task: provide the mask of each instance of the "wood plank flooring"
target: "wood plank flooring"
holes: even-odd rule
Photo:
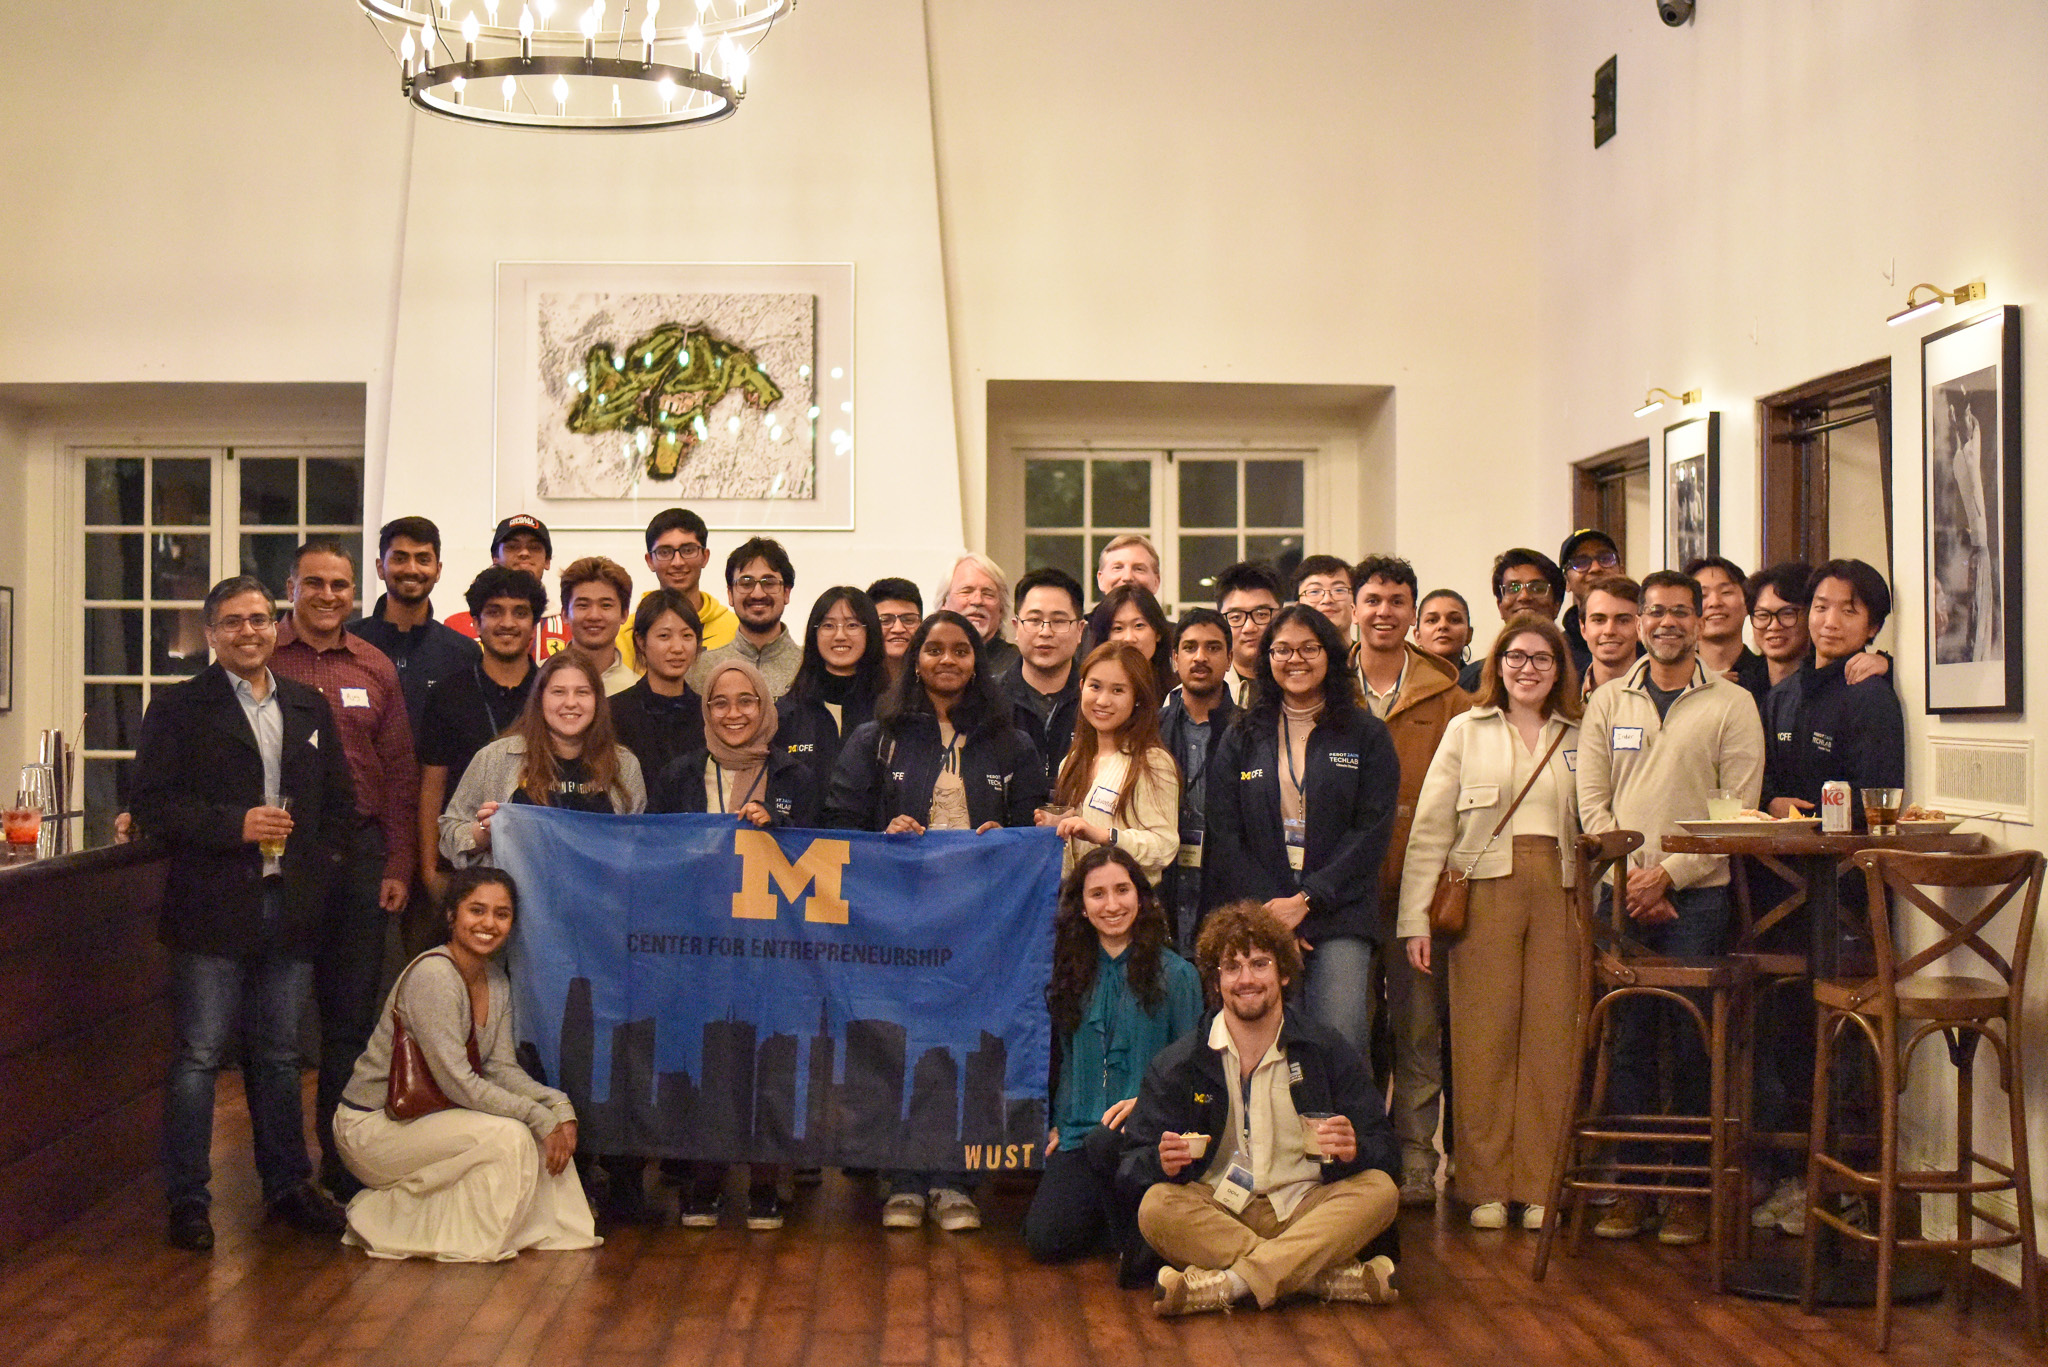
[[[2040,1364],[2020,1330],[2016,1296],[1993,1289],[1965,1314],[1945,1302],[1901,1309],[1888,1360],[1869,1352],[1867,1310],[1803,1317],[1793,1308],[1708,1294],[1704,1250],[1597,1244],[1584,1257],[1555,1259],[1545,1284],[1528,1278],[1533,1234],[1471,1231],[1455,1211],[1404,1214],[1403,1302],[1383,1308],[1295,1303],[1280,1310],[1158,1321],[1145,1294],[1117,1291],[1106,1261],[1043,1269],[1029,1261],[1019,1233],[1027,1192],[999,1188],[983,1201],[988,1227],[975,1234],[882,1232],[876,1195],[835,1173],[800,1194],[785,1231],[754,1236],[739,1228],[625,1230],[591,1253],[534,1253],[491,1267],[384,1262],[258,1224],[239,1089],[224,1081],[216,1145],[216,1250],[208,1257],[167,1248],[154,1184],[137,1184],[0,1265],[0,1356],[20,1367],[129,1367],[411,1364],[630,1367],[863,1367],[868,1364],[936,1364],[940,1367],[1226,1367],[1233,1364],[1472,1364],[1509,1356],[1519,1363],[1764,1364],[1768,1367],[1840,1367],[1844,1364]]]

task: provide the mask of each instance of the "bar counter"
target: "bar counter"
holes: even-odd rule
[[[172,1035],[167,986],[167,953],[157,940],[156,923],[168,860],[161,845],[146,840],[0,866],[0,1258],[6,1257],[127,1183],[155,1179],[162,1101]]]

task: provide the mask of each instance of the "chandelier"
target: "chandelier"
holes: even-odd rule
[[[632,131],[711,123],[730,116],[745,96],[751,49],[795,7],[795,0],[666,0],[633,0],[616,0],[616,17],[602,0],[357,0],[399,62],[401,93],[428,113],[470,122],[545,129]]]

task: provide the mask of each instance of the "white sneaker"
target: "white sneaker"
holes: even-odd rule
[[[1547,1209],[1541,1204],[1526,1204],[1523,1208],[1521,1219],[1522,1229],[1529,1231],[1539,1231],[1542,1227]]]
[[[915,1229],[922,1225],[926,1210],[926,1197],[913,1192],[904,1192],[890,1196],[883,1207],[881,1226],[888,1229]]]
[[[1154,1309],[1156,1314],[1164,1317],[1218,1310],[1229,1311],[1235,1299],[1228,1272],[1192,1267],[1177,1269],[1167,1265],[1157,1273]]]
[[[1803,1177],[1788,1177],[1779,1181],[1766,1199],[1754,1207],[1749,1221],[1754,1229],[1768,1229],[1781,1227],[1787,1216],[1797,1211],[1797,1218],[1802,1230],[1804,1221],[1805,1185]]]
[[[1505,1228],[1508,1214],[1506,1204],[1500,1201],[1490,1201],[1474,1206],[1469,1215],[1469,1222],[1472,1228],[1487,1230],[1496,1230]]]
[[[930,1207],[934,1221],[942,1231],[957,1232],[977,1230],[982,1226],[978,1209],[973,1199],[963,1192],[947,1188],[934,1188],[930,1194]]]

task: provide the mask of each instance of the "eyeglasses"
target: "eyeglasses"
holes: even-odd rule
[[[1532,668],[1539,673],[1549,672],[1556,667],[1557,657],[1549,652],[1530,652],[1519,650],[1509,650],[1501,656],[1502,661],[1508,668],[1518,670],[1525,668]]]
[[[736,710],[740,711],[757,710],[760,706],[760,698],[751,692],[735,695],[722,695],[709,700],[707,706],[709,711],[714,714],[725,714]]]
[[[760,577],[742,576],[732,581],[732,587],[741,592],[750,592],[757,588],[771,593],[781,591],[785,586],[785,580],[776,575],[768,575]]]
[[[266,614],[254,614],[247,616],[229,616],[216,619],[212,626],[213,630],[229,636],[240,634],[245,628],[259,632],[274,628],[277,620],[274,616]]]
[[[1238,961],[1219,965],[1219,973],[1238,975],[1249,973],[1263,974],[1275,968],[1275,961],[1271,956],[1261,955],[1256,957],[1245,958]]]
[[[864,635],[864,625],[857,620],[834,620],[828,619],[819,624],[818,631],[819,635],[845,636]]]
[[[1349,598],[1350,594],[1348,589],[1341,585],[1330,585],[1314,586],[1304,585],[1297,592],[1298,601],[1306,603],[1319,603],[1335,599],[1340,600]]]
[[[1552,593],[1551,586],[1546,579],[1502,581],[1498,596],[1507,597],[1549,598]]]
[[[1260,626],[1269,624],[1278,609],[1270,605],[1249,609],[1234,609],[1226,611],[1223,615],[1232,628],[1240,628],[1248,623]]]
[[[1667,617],[1675,621],[1690,620],[1696,615],[1694,609],[1688,605],[1662,606],[1643,609],[1639,614],[1641,618],[1654,622],[1663,620]]]
[[[1759,630],[1768,629],[1774,622],[1781,627],[1791,627],[1797,624],[1806,609],[1796,605],[1788,605],[1774,611],[1760,608],[1753,611],[1750,615],[1750,622]]]
[[[658,565],[666,564],[676,559],[687,561],[693,561],[704,557],[707,553],[705,547],[693,544],[680,545],[682,546],[658,545],[649,552],[650,558]]]
[[[1588,553],[1576,554],[1566,562],[1565,568],[1577,572],[1583,573],[1595,568],[1612,569],[1619,565],[1619,556],[1612,550],[1598,553]]]
[[[1284,663],[1298,658],[1306,663],[1322,658],[1325,653],[1323,645],[1316,642],[1308,642],[1297,647],[1281,644],[1272,646],[1269,653],[1273,660]]]
[[[1013,618],[1014,622],[1020,629],[1034,633],[1061,633],[1079,624],[1079,618],[1069,616],[1039,617],[1039,616]]]
[[[899,614],[878,614],[879,625],[885,629],[900,627],[913,630],[923,620],[917,613],[903,613]]]

